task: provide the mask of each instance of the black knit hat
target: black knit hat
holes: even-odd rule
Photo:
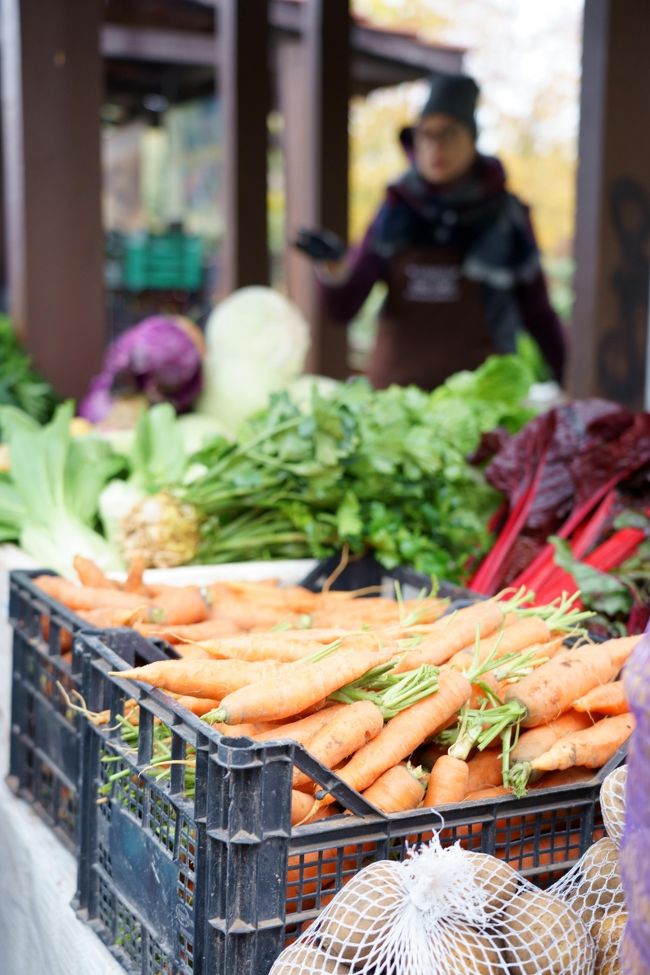
[[[430,89],[425,103],[419,114],[419,119],[435,113],[445,114],[459,121],[467,127],[475,139],[477,134],[475,112],[479,91],[478,85],[472,78],[466,75],[436,74],[430,80]],[[413,144],[413,127],[407,127],[400,132],[400,139],[405,148],[411,148]]]

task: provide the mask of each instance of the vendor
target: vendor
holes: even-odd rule
[[[335,322],[350,323],[377,281],[385,281],[388,291],[380,314],[378,334],[369,372],[374,387],[412,383],[431,390],[456,371],[477,368],[490,354],[515,352],[518,331],[525,328],[537,342],[556,380],[561,383],[565,359],[565,341],[562,325],[551,306],[527,207],[507,189],[505,172],[499,160],[477,152],[475,111],[479,88],[468,76],[434,76],[427,100],[414,127],[401,130],[400,139],[411,164],[408,170],[387,188],[386,195],[359,248],[346,256],[341,240],[327,231],[300,231],[295,244],[313,259],[324,290],[326,311]]]

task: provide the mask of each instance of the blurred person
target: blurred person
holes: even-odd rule
[[[326,312],[332,320],[347,324],[355,317],[376,281],[388,285],[368,376],[375,387],[413,383],[430,390],[461,369],[474,369],[493,353],[515,353],[518,332],[524,328],[536,341],[555,379],[561,383],[567,346],[562,325],[550,303],[528,207],[507,189],[506,174],[499,160],[477,152],[476,102],[480,91],[474,80],[465,75],[439,75],[432,77],[429,94],[415,125],[402,130],[399,137],[410,163],[409,169],[387,188],[386,196],[359,247],[347,254],[339,237],[326,230],[301,230],[293,243],[313,260],[324,294]]]

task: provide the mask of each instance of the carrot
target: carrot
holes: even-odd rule
[[[533,771],[544,772],[567,769],[574,766],[581,766],[594,769],[602,767],[630,737],[635,726],[635,719],[631,713],[603,718],[587,729],[576,732],[561,739],[545,752],[530,762]]]
[[[277,673],[280,665],[234,661],[190,660],[159,661],[127,670],[111,672],[113,676],[140,681],[149,685],[184,695],[222,699],[233,692],[248,685],[256,686],[254,682],[265,676],[271,677]]]
[[[125,627],[130,625],[134,618],[134,613],[136,617],[140,610],[124,609],[120,609],[112,607],[101,607],[94,609],[77,611],[79,616],[96,627],[103,628]]]
[[[315,804],[312,796],[302,792],[296,789],[292,789],[291,796],[291,824],[294,825],[304,822],[309,818]]]
[[[601,714],[614,716],[626,713],[630,710],[623,682],[618,680],[594,688],[586,694],[574,701],[573,707],[576,711],[588,713],[595,712]]]
[[[584,768],[580,766],[576,766],[568,769],[546,773],[536,782],[530,787],[533,789],[553,789],[559,786],[564,786],[576,784],[593,779],[594,773],[593,769]]]
[[[201,645],[209,655],[217,659],[237,659],[253,661],[273,660],[288,662],[298,661],[309,654],[322,649],[323,645],[315,641],[308,643],[304,641],[291,641],[282,634],[253,633],[229,638],[215,640],[201,640]],[[378,646],[376,640],[373,646]]]
[[[610,640],[601,644],[583,646],[558,655],[507,690],[504,696],[506,701],[516,701],[526,708],[527,713],[522,722],[524,727],[533,727],[550,722],[569,709],[574,701],[596,686],[611,681],[618,673],[641,637],[635,636]]]
[[[464,671],[471,667],[477,653],[479,662],[483,662],[489,658],[492,653],[495,660],[511,653],[517,653],[535,645],[546,643],[551,640],[551,632],[545,622],[540,617],[532,616],[520,619],[480,640],[477,649],[475,644],[471,642],[450,658],[449,664]]]
[[[367,789],[362,793],[363,797],[378,809],[386,813],[394,813],[418,807],[422,802],[424,791],[424,781],[406,766],[401,763],[388,769]]]
[[[385,724],[380,708],[370,701],[358,701],[333,715],[331,719],[318,730],[308,742],[306,747],[310,754],[328,768],[333,769],[364,745],[379,734]],[[310,776],[296,767],[293,776],[293,785],[296,789],[310,781]]]
[[[592,722],[587,716],[573,711],[568,711],[560,717],[549,723],[524,732],[519,738],[510,755],[512,761],[531,761],[549,749],[560,739],[577,731],[583,730],[591,726]]]
[[[197,586],[186,586],[184,587],[170,587],[165,593],[159,593],[152,602],[149,614],[150,622],[164,623],[168,625],[177,625],[198,623],[208,619],[209,609]]]
[[[288,723],[275,724],[273,728],[254,734],[255,740],[262,742],[272,740],[292,740],[304,745],[311,739],[317,730],[330,721],[331,721],[335,714],[350,706],[340,703],[335,703],[299,720]],[[217,724],[213,726],[219,729],[227,727],[226,725]]]
[[[237,725],[227,725],[220,723],[214,724],[212,727],[226,737],[248,737],[255,738],[259,735],[274,731],[277,726],[273,723],[267,723],[259,722],[257,723],[244,723]]]
[[[209,660],[211,659],[208,653],[200,647],[193,644],[174,644],[174,649],[178,656],[183,659],[201,660]]]
[[[126,592],[135,592],[143,594],[148,594],[148,589],[143,582],[143,577],[146,566],[145,558],[141,555],[132,557],[129,567],[128,573],[123,588]]]
[[[432,769],[424,801],[424,805],[428,807],[457,803],[461,802],[467,794],[469,779],[469,770],[466,762],[448,755],[442,755],[435,764]]]
[[[407,758],[424,739],[438,732],[469,698],[471,693],[471,686],[465,677],[457,671],[449,669],[439,673],[439,690],[399,713],[386,724],[378,736],[358,751],[347,764],[337,771],[339,778],[358,791],[362,791],[372,785],[384,771]],[[323,797],[323,802],[334,802],[332,795]]]
[[[136,609],[147,605],[147,600],[136,594],[98,587],[82,587],[56,576],[40,576],[34,581],[40,588],[53,598],[57,599],[72,610],[90,610],[102,607]]]
[[[319,662],[284,666],[277,676],[255,682],[224,697],[216,717],[229,724],[252,720],[278,720],[300,714],[310,706],[324,700],[332,693],[360,677],[377,665],[388,661],[392,654],[391,649],[375,650],[339,650]]]
[[[150,638],[156,637],[172,644],[187,642],[198,642],[232,636],[240,631],[230,620],[207,620],[198,623],[181,625],[158,624],[139,622],[134,624],[134,628],[144,636]],[[206,652],[213,656],[206,647]]]
[[[489,799],[498,798],[507,795],[512,796],[512,790],[507,788],[502,785],[496,785],[487,787],[468,792],[465,796],[465,801],[475,801],[483,799]],[[496,822],[502,822],[500,820]]]
[[[467,792],[469,793],[488,788],[502,786],[502,762],[498,751],[487,749],[477,753],[467,761],[468,773],[468,779]]]
[[[201,716],[219,705],[219,701],[214,699],[196,697],[185,695],[181,695],[177,697],[177,703],[194,714]]]
[[[482,601],[460,610],[439,633],[425,639],[414,649],[404,654],[395,668],[395,673],[411,670],[423,664],[439,665],[445,662],[457,652],[470,645],[475,640],[477,629],[483,638],[498,629],[503,624],[504,614],[502,609],[495,601]]]
[[[82,586],[110,589],[119,589],[118,584],[108,578],[102,570],[91,560],[80,555],[76,555],[73,560],[73,566],[76,573]]]

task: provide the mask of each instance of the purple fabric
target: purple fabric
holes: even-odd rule
[[[190,336],[172,317],[152,316],[130,329],[108,347],[101,372],[92,380],[88,391],[79,408],[79,414],[92,422],[99,422],[105,418],[119,395],[144,395],[151,404],[164,401],[170,402],[179,413],[189,410],[200,393],[202,384],[202,363],[200,350]]]
[[[624,671],[625,690],[637,723],[628,751],[628,771],[626,795],[625,830],[621,850],[621,867],[629,920],[626,930],[621,961],[621,975],[639,975],[650,972],[650,871],[648,867],[650,854],[650,626],[637,646]]]

